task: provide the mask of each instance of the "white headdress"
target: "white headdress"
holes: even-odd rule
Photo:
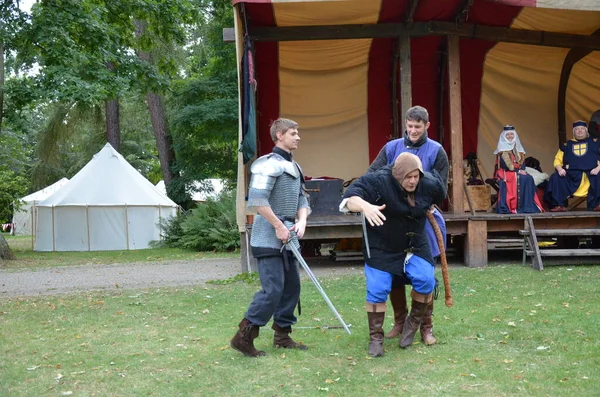
[[[498,154],[499,152],[508,151],[514,151],[516,148],[516,152],[521,153],[526,153],[521,143],[518,135],[516,131],[512,125],[505,125],[499,139],[496,150],[495,149],[494,154]],[[511,141],[507,140],[506,134],[511,131],[514,135],[514,139]]]

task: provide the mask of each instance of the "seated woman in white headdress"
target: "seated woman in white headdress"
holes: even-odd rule
[[[543,212],[543,208],[539,199],[536,194],[537,189],[533,177],[525,172],[525,167],[523,163],[525,151],[520,141],[516,131],[512,125],[508,125],[504,127],[499,139],[496,151],[496,167],[495,176],[499,187],[497,207],[497,213],[538,213]]]

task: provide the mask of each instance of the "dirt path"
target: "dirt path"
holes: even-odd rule
[[[146,262],[142,263],[70,266],[22,271],[8,271],[0,268],[0,298],[7,297],[48,295],[89,291],[125,289],[136,289],[158,287],[189,286],[203,284],[211,280],[226,279],[239,274],[241,270],[240,261],[236,259],[202,259],[190,261]],[[361,273],[362,269],[361,263],[339,263],[323,260],[321,261],[309,261],[309,265],[316,277],[325,277],[338,274]],[[305,277],[305,273],[301,270],[301,274]]]

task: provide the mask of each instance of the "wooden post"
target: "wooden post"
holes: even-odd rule
[[[391,136],[393,140],[400,137],[400,124],[398,112],[398,86],[399,64],[399,58],[400,40],[395,40],[393,45],[394,51],[393,51],[392,74],[392,87],[391,92],[392,120],[393,128]]]
[[[452,201],[451,206],[453,214],[459,214],[464,212],[464,206],[463,202],[464,198],[463,183],[464,179],[463,170],[463,149],[462,126],[461,90],[460,67],[459,42],[459,36],[448,36],[448,56],[449,90],[450,120],[451,128],[451,159],[452,181]]]
[[[488,259],[487,246],[487,220],[475,220],[469,219],[467,226],[467,235],[465,240],[464,255],[465,265],[469,267],[483,267],[487,266]]]
[[[403,121],[399,123],[402,130],[403,128],[403,122],[407,111],[412,105],[412,87],[411,78],[412,74],[411,69],[411,57],[410,36],[403,32],[400,36],[400,59],[401,81],[401,106],[402,112],[400,117]]]

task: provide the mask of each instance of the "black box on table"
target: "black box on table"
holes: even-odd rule
[[[341,179],[313,179],[304,182],[307,191],[310,196],[309,200],[311,209],[311,216],[328,215],[340,215],[339,209],[339,205],[342,199],[343,191],[343,185],[344,181]]]

